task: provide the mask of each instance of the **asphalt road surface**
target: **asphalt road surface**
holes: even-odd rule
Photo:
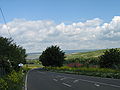
[[[105,78],[93,77],[81,75],[65,74],[61,73],[57,73],[46,71],[40,71],[39,69],[35,69],[30,71],[29,71],[27,75],[26,82],[26,88],[24,89],[29,90],[120,90],[120,79],[109,79]]]

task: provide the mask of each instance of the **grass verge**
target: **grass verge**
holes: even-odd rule
[[[47,70],[55,72],[67,73],[72,74],[85,75],[98,77],[109,78],[120,79],[120,71],[118,70],[109,69],[105,68],[89,68],[85,67],[73,68],[65,66],[63,67],[44,67],[44,70]]]
[[[15,72],[17,71],[12,71],[11,73],[1,78],[0,79],[0,90],[22,90],[22,88],[24,85],[23,79],[24,75],[25,74],[21,72],[23,71]]]

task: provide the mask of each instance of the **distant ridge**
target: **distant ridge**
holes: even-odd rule
[[[64,54],[69,54],[82,52],[86,52],[95,51],[99,49],[82,49],[80,50],[62,50],[66,53]],[[27,53],[27,55],[26,59],[30,60],[35,59],[39,59],[39,55],[40,56],[42,52],[36,52],[32,53]]]
[[[86,52],[95,51],[99,49],[82,49],[80,50],[62,50],[66,53],[64,54],[69,54],[81,52]]]
[[[106,50],[108,49],[82,49],[80,50],[62,50],[66,53],[64,54],[78,54],[79,57],[79,53],[83,53],[86,52],[87,53],[100,54],[102,53]],[[37,52],[33,53],[27,53],[27,55],[26,59],[29,60],[35,59],[39,59],[39,57],[41,54],[41,52]],[[120,51],[120,48],[116,48],[119,49]],[[107,48],[109,49],[111,48]]]

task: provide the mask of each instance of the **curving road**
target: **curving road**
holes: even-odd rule
[[[110,79],[94,77],[79,75],[68,74],[58,73],[50,72],[46,71],[42,71],[38,69],[34,69],[34,70],[29,71],[27,75],[26,82],[26,90],[120,90],[120,79]]]

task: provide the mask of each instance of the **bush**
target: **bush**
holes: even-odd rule
[[[16,45],[16,42],[15,44],[11,38],[8,38],[0,37],[0,66],[4,67],[6,72],[6,73],[10,73],[13,69],[14,70],[18,71],[19,69],[18,64],[21,63],[25,64],[26,62],[25,58],[26,56],[26,50],[21,47],[18,45]]]
[[[23,82],[23,75],[21,71],[17,72],[13,71],[11,73],[3,78],[0,78],[0,90],[22,90],[22,87],[24,83]]]
[[[7,90],[8,89],[8,85],[6,81],[2,78],[0,78],[0,90]]]
[[[102,55],[98,58],[100,58],[100,67],[102,68],[106,68],[119,69],[120,67],[120,51],[117,49],[108,49],[110,50],[106,50],[104,53],[104,55]]]
[[[57,72],[68,73],[79,74],[83,75],[94,76],[108,78],[113,78],[120,79],[120,71],[111,69],[103,68],[89,68],[85,67],[73,68],[65,66],[63,67],[44,67],[44,70],[48,70]]]

